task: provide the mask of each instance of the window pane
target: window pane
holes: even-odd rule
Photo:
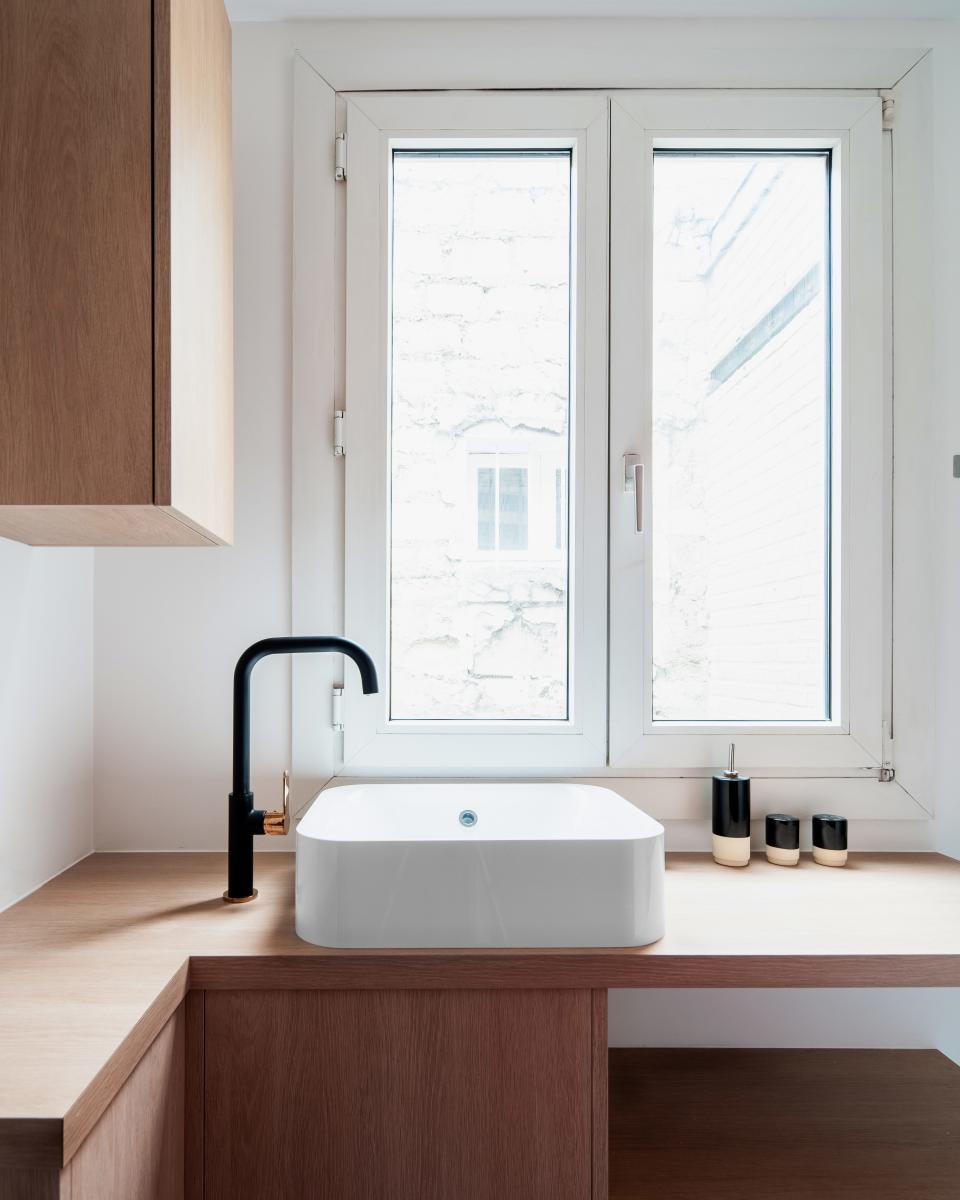
[[[499,474],[500,550],[526,550],[528,538],[527,521],[527,470],[518,468],[502,468]]]
[[[477,507],[477,547],[481,550],[494,550],[496,545],[496,495],[495,472],[493,468],[479,468],[477,475],[478,484]]]
[[[827,153],[697,152],[657,151],[654,162],[652,520],[653,588],[653,718],[698,721],[804,721],[829,719],[830,604],[829,161]]]
[[[554,548],[559,551],[562,547],[565,528],[564,502],[565,498],[564,473],[561,468],[556,468],[554,474]]]
[[[391,440],[390,709],[392,719],[564,720],[568,711],[568,561],[554,546],[553,470],[539,464],[568,461],[570,416],[571,158],[569,151],[491,151],[460,149],[393,153],[391,322],[392,336]],[[478,454],[493,464],[518,455],[530,466],[473,467]]]

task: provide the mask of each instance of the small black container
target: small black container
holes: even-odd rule
[[[848,823],[845,817],[829,814],[815,814],[812,819],[813,856],[815,861],[826,866],[843,866],[847,863],[848,841]]]
[[[765,835],[766,855],[771,864],[783,866],[795,866],[799,861],[799,818],[787,814],[776,813],[765,816]]]
[[[712,782],[712,811],[713,857],[718,864],[726,866],[747,866],[750,860],[750,778],[739,775],[734,766],[735,746],[730,744],[728,768],[720,774],[714,775]]]

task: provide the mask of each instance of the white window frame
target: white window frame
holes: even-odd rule
[[[726,742],[736,739],[739,758],[753,770],[816,770],[820,775],[877,769],[883,760],[884,665],[889,649],[883,638],[884,522],[885,495],[884,430],[883,249],[881,179],[881,102],[879,97],[710,93],[618,93],[612,101],[611,176],[610,765],[615,768],[670,770],[711,767],[722,761]],[[636,533],[633,497],[623,489],[622,455],[636,452],[644,463],[651,462],[652,253],[652,171],[654,149],[706,146],[719,149],[748,146],[831,150],[834,343],[832,377],[840,456],[839,543],[842,547],[834,605],[842,641],[834,659],[840,675],[830,722],[673,722],[653,720],[651,645],[652,618],[651,521]],[[650,513],[651,470],[644,472],[644,508]]]
[[[718,55],[718,26],[699,22],[686,29],[643,21],[595,22],[585,42],[581,22],[537,22],[536,45],[549,30],[551,55],[532,55],[515,22],[393,23],[388,36],[370,39],[384,24],[321,21],[285,26],[278,36],[293,72],[292,263],[291,629],[303,633],[344,630],[344,460],[332,454],[334,411],[345,407],[343,359],[343,248],[346,189],[334,176],[333,136],[343,128],[343,94],[375,90],[590,88],[611,95],[610,80],[627,89],[730,89],[749,96],[764,88],[890,98],[896,103],[892,135],[884,130],[889,189],[897,215],[896,238],[887,240],[887,302],[902,300],[886,356],[898,464],[889,519],[897,534],[890,623],[893,646],[892,690],[896,740],[885,739],[885,754],[896,768],[896,781],[877,786],[878,771],[823,772],[817,767],[755,771],[767,806],[805,815],[835,807],[857,822],[859,844],[866,848],[889,848],[893,820],[897,848],[929,849],[934,808],[937,659],[934,552],[929,539],[936,489],[931,469],[937,413],[946,400],[935,372],[933,177],[941,141],[933,133],[936,97],[943,101],[953,49],[938,27],[922,22],[862,23],[838,46],[835,22],[753,22],[748,39],[731,24]],[[350,665],[333,656],[299,656],[291,662],[291,753],[295,805],[304,806],[320,788],[338,783],[343,767],[343,732],[331,719],[330,690],[353,686]],[[562,763],[535,774],[542,779],[585,778],[613,788],[668,824],[675,849],[699,849],[710,798],[704,782],[715,767],[565,770]],[[511,778],[510,769],[491,759],[480,770],[454,769],[440,775]],[[427,763],[391,773],[401,779],[424,774]]]
[[[343,775],[358,776],[409,773],[431,776],[495,771],[516,776],[603,769],[606,761],[606,583],[608,102],[606,95],[521,93],[353,94],[345,97],[349,184],[346,201],[346,390],[347,404],[345,578],[345,633],[368,647],[381,669],[383,689],[377,698],[362,697],[357,688],[346,686]],[[438,139],[496,145],[568,147],[572,148],[576,248],[574,292],[573,419],[570,427],[573,498],[571,517],[569,678],[571,717],[568,721],[405,721],[389,719],[388,595],[388,299],[390,152],[394,146],[436,145]]]

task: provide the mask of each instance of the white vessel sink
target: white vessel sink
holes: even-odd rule
[[[664,928],[663,889],[664,863],[663,826],[609,789],[578,784],[350,784],[322,791],[297,828],[296,929],[300,937],[314,944],[335,947],[526,947],[643,945],[661,938]]]

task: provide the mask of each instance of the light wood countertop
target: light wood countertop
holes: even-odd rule
[[[718,868],[706,854],[669,854],[666,882],[667,935],[656,945],[639,949],[435,950],[330,950],[302,943],[293,932],[293,854],[259,854],[255,865],[260,897],[250,905],[225,905],[220,898],[227,868],[224,854],[93,854],[0,916],[0,1165],[39,1166],[69,1160],[189,988],[698,987],[960,986],[960,862],[933,854],[852,854],[845,870],[818,867],[806,855],[798,869],[776,868],[756,856],[748,870]]]

